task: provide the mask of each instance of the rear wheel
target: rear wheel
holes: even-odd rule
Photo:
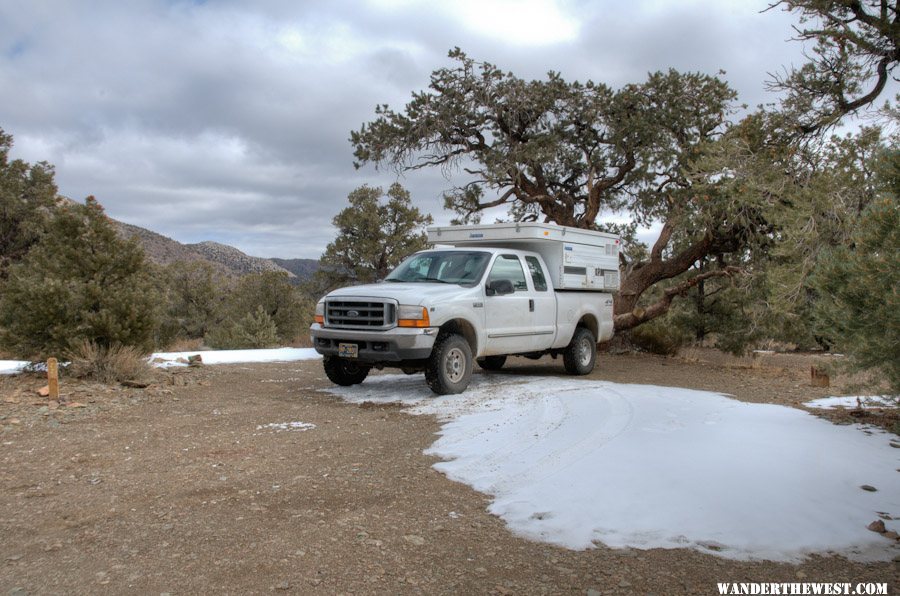
[[[448,334],[439,337],[434,346],[430,357],[426,365],[425,374],[426,381],[432,391],[439,395],[456,394],[463,392],[469,384],[473,368],[473,359],[471,349],[468,343],[462,336],[455,334]]]
[[[577,327],[570,343],[565,349],[563,356],[565,370],[570,374],[575,375],[587,375],[592,371],[596,363],[597,351],[596,340],[592,332],[588,329],[584,327]]]
[[[367,376],[370,368],[354,361],[334,356],[325,356],[323,359],[323,366],[327,377],[334,383],[341,386],[349,386],[362,383]]]
[[[479,367],[488,371],[496,371],[501,369],[505,363],[507,358],[506,356],[489,356],[477,360]]]

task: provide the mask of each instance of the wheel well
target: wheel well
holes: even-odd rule
[[[595,339],[599,337],[599,326],[597,320],[593,315],[587,314],[582,317],[578,322],[577,327],[584,327],[591,331]]]
[[[440,330],[440,334],[453,333],[460,335],[468,342],[473,354],[477,354],[477,337],[475,329],[469,322],[463,319],[454,319],[441,326]]]

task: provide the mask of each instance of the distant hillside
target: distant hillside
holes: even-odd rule
[[[310,259],[269,259],[250,256],[233,247],[215,242],[208,241],[195,244],[185,244],[138,226],[112,220],[119,229],[121,236],[128,238],[137,238],[143,248],[148,259],[155,263],[164,265],[180,261],[204,261],[212,264],[225,273],[232,275],[241,275],[271,271],[281,271],[286,273],[297,283],[308,278],[318,266],[318,262]]]
[[[146,255],[152,262],[163,265],[179,261],[188,261],[205,260],[203,256],[192,250],[187,246],[165,236],[137,226],[123,223],[113,219],[113,223],[117,226],[121,235],[126,238],[136,237],[144,249]]]
[[[290,259],[272,258],[271,261],[283,268],[291,272],[302,280],[308,279],[318,270],[319,266],[318,260],[312,259]]]
[[[194,251],[207,261],[220,264],[239,274],[261,273],[268,271],[286,271],[292,278],[294,274],[279,266],[269,259],[249,256],[233,247],[215,242],[207,241],[196,244],[183,245],[188,249]]]

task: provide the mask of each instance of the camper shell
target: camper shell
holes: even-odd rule
[[[546,223],[511,223],[501,224],[427,227],[427,241],[432,244],[459,247],[501,247],[535,252],[541,255],[549,271],[555,289],[559,291],[569,290],[611,292],[619,290],[619,252],[621,244],[618,235]]]

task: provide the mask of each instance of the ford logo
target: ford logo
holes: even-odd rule
[[[350,317],[357,317],[359,316],[359,312],[355,310],[351,310],[347,311],[347,316]]]

